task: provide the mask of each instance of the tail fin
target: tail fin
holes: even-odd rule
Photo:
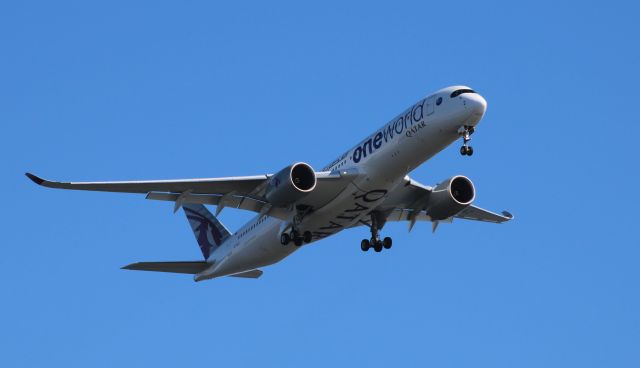
[[[218,221],[216,217],[209,212],[206,207],[200,204],[188,204],[184,203],[182,207],[196,238],[203,255],[206,260],[212,252],[224,242],[231,234],[223,224]]]

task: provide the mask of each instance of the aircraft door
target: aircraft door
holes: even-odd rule
[[[435,96],[432,96],[428,97],[425,104],[426,106],[426,115],[429,116],[432,114],[433,114],[434,110]]]

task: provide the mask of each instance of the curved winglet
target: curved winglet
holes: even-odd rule
[[[24,174],[35,183],[39,185],[44,185],[43,183],[47,180],[45,180],[31,173],[28,172]]]
[[[506,211],[502,211],[502,215],[509,219],[510,220],[514,218],[514,216],[509,212],[505,210]]]

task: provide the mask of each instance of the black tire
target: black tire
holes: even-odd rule
[[[460,154],[464,156],[465,155],[467,155],[467,148],[466,146],[462,146],[460,149]]]
[[[473,149],[470,145],[468,148],[467,146],[467,153],[465,153],[469,156],[472,156],[473,154]]]
[[[290,234],[284,233],[281,234],[281,240],[280,238],[281,244],[285,246],[288,245],[291,239],[289,235]]]
[[[309,231],[305,231],[303,234],[303,239],[305,243],[310,243],[312,240],[312,233]]]
[[[381,252],[383,248],[383,246],[382,242],[378,241],[373,246],[374,251],[377,252]]]
[[[370,243],[368,239],[363,239],[361,242],[361,250],[365,252],[367,252],[370,248]]]
[[[302,246],[303,242],[303,238],[301,237],[296,237],[294,240],[294,244],[298,247]]]
[[[392,239],[389,237],[385,237],[382,243],[384,248],[386,249],[390,249],[392,246]]]

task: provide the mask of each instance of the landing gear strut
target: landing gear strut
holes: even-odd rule
[[[380,240],[379,233],[381,227],[375,213],[371,213],[371,223],[370,227],[371,233],[371,239],[363,239],[361,242],[361,250],[365,252],[372,248],[373,248],[375,252],[381,252],[383,248],[386,249],[390,249],[392,246],[392,240],[390,237],[386,237],[382,240]]]
[[[467,144],[471,140],[471,136],[474,132],[475,131],[473,126],[462,126],[460,134],[462,135],[463,139],[463,145],[460,149],[461,156],[462,155],[466,155],[470,156],[473,155],[473,148]]]

